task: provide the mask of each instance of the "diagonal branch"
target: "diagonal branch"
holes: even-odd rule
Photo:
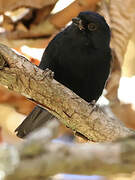
[[[127,136],[135,133],[134,131],[125,127],[123,123],[116,119],[110,118],[106,115],[99,109],[92,112],[93,108],[85,101],[79,97],[70,90],[54,80],[52,77],[52,74],[50,70],[43,71],[36,66],[32,64],[25,58],[16,54],[9,48],[4,45],[0,44],[0,83],[5,86],[6,86],[10,89],[19,93],[36,102],[37,102],[43,106],[63,123],[74,131],[80,133],[88,139],[95,142],[112,141],[119,137]]]

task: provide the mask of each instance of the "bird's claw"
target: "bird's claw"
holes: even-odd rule
[[[54,77],[54,71],[53,73],[50,69],[46,68],[45,71],[45,76],[50,78],[51,79],[55,78]]]
[[[94,111],[98,111],[99,107],[100,106],[96,105],[96,100],[94,100],[92,101],[88,104],[92,106],[92,109],[90,113],[91,115],[93,112]]]

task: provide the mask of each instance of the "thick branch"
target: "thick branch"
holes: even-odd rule
[[[85,101],[79,97],[70,90],[54,80],[49,72],[50,71],[44,71],[40,69],[36,66],[32,64],[25,58],[16,54],[10,49],[4,45],[0,44],[0,83],[5,86],[12,90],[22,94],[44,106],[45,108],[59,119],[60,119],[62,123],[69,127],[76,132],[79,132],[90,140],[95,142],[108,141],[112,141],[119,137],[122,137],[133,134],[135,133],[133,131],[125,127],[123,123],[116,119],[111,119],[100,110],[91,112],[93,107],[91,106]]]
[[[110,0],[109,2],[108,9],[109,14],[108,12],[107,14],[107,7],[105,12],[105,7],[102,12],[102,14],[106,16],[108,13],[109,24],[111,28],[111,32],[112,36],[111,41],[111,46],[114,52],[115,52],[113,68],[112,69],[112,73],[108,82],[107,87],[107,91],[108,91],[106,96],[113,104],[117,102],[118,103],[117,98],[118,100],[117,93],[119,85],[119,81],[121,76],[121,72],[125,53],[126,53],[128,43],[134,33],[135,29],[135,25],[134,21],[135,17],[135,10],[134,12],[135,6],[135,1],[133,0]]]
[[[0,149],[3,155],[1,163],[3,164],[3,168],[6,174],[11,174],[4,179],[8,180],[12,180],[17,179],[22,180],[33,179],[37,179],[40,177],[44,178],[50,176],[60,173],[85,174],[89,175],[94,174],[107,176],[108,175],[122,173],[132,173],[135,169],[135,137],[130,137],[113,143],[99,144],[101,143],[95,144],[70,144],[56,143],[49,141],[53,136],[54,131],[58,125],[54,119],[54,122],[50,122],[44,130],[38,131],[31,136],[23,143],[17,148],[8,146],[8,151],[1,146]],[[7,168],[5,161],[8,162],[8,168],[12,172],[6,172]]]

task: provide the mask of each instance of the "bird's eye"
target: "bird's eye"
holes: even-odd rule
[[[97,29],[97,25],[93,23],[89,23],[91,24],[88,24],[88,29],[91,31],[95,31]]]

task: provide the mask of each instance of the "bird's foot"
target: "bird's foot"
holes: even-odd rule
[[[50,77],[48,78],[53,79],[54,77],[54,71],[53,73],[50,69],[46,68],[44,71],[46,77]]]
[[[99,107],[100,106],[96,105],[96,100],[93,100],[88,104],[92,106],[92,109],[90,113],[91,115],[93,112],[94,111],[98,111]]]

